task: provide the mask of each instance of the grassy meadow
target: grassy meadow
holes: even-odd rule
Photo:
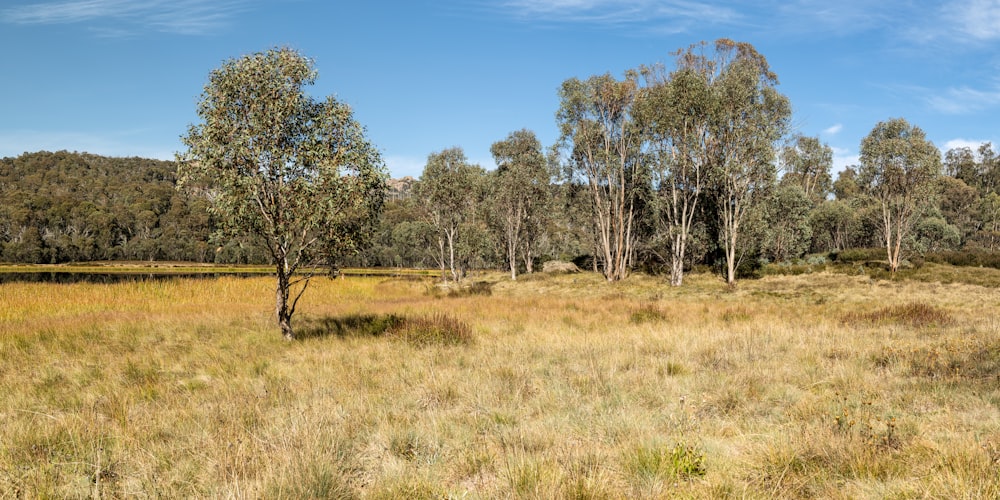
[[[295,325],[306,339],[284,342],[273,320],[273,277],[184,279],[105,284],[7,283],[0,290],[0,497],[477,498],[797,498],[1000,498],[1000,296],[1000,270],[971,270],[978,284],[966,283],[946,266],[927,265],[922,272],[947,274],[894,281],[826,272],[744,281],[731,290],[715,275],[691,274],[682,288],[672,289],[660,278],[638,275],[613,285],[594,274],[525,276],[512,284],[500,273],[472,276],[469,290],[448,292],[426,277],[315,278],[300,306]]]

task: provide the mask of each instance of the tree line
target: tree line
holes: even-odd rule
[[[608,74],[566,80],[559,89],[560,141],[546,153],[531,131],[519,130],[492,146],[498,169],[490,173],[468,162],[459,147],[432,154],[409,199],[391,200],[376,233],[374,245],[359,257],[364,264],[437,267],[456,280],[464,267],[505,267],[514,279],[519,269],[530,272],[536,260],[573,259],[615,282],[637,267],[668,274],[672,285],[682,285],[684,271],[700,265],[716,269],[731,283],[767,263],[814,259],[849,248],[882,248],[881,256],[893,273],[910,257],[945,251],[995,252],[998,243],[1000,159],[991,144],[949,150],[943,157],[920,128],[899,117],[878,123],[860,144],[860,164],[848,167],[832,179],[833,150],[818,138],[789,133],[790,103],[777,89],[778,80],[765,59],[751,45],[724,39],[676,51],[672,65],[643,66],[627,72],[621,80]]]
[[[329,264],[438,268],[446,279],[459,280],[468,269],[505,269],[513,279],[549,260],[573,261],[614,281],[639,268],[668,275],[672,285],[682,285],[684,273],[698,265],[714,269],[731,282],[767,263],[815,259],[850,248],[879,248],[891,271],[930,251],[994,252],[1000,242],[1000,158],[990,144],[940,153],[918,127],[896,117],[877,124],[861,142],[859,163],[833,175],[833,150],[818,138],[789,134],[791,108],[764,56],[749,45],[724,39],[690,46],[674,53],[671,63],[638,67],[618,78],[608,74],[566,80],[559,88],[559,142],[547,149],[530,130],[513,131],[490,148],[497,166],[492,172],[471,163],[459,146],[430,154],[420,179],[396,180],[384,206],[326,203],[331,234],[350,232],[349,244],[324,249]],[[234,223],[209,209],[229,199],[194,176],[179,190],[177,162],[42,151],[0,161],[0,261],[48,263],[97,260],[179,260],[227,263],[273,263],[286,246],[269,242],[257,231],[234,231]],[[330,122],[351,124],[340,104],[309,103]],[[329,141],[363,143],[363,131],[354,123],[347,137],[316,136],[310,147]],[[306,199],[310,185],[289,183]],[[203,137],[189,132],[192,150]],[[282,165],[314,161],[306,155]],[[295,178],[296,172],[284,172],[274,179]],[[380,187],[374,176],[365,189]],[[207,164],[188,162],[188,171]],[[304,79],[312,78],[309,68],[301,70]],[[191,158],[216,154],[207,149]],[[234,204],[233,213],[247,213]]]

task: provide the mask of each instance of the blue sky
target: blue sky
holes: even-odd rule
[[[820,138],[834,148],[837,168],[856,162],[860,141],[878,121],[901,116],[924,129],[940,150],[987,141],[1000,145],[1000,0],[905,1],[797,0],[747,2],[700,0],[437,0],[433,1],[219,0],[7,0],[0,4],[0,75],[0,157],[41,150],[75,150],[115,156],[141,156],[171,159],[188,124],[196,122],[195,105],[209,72],[228,58],[287,45],[314,59],[320,77],[310,92],[318,97],[334,95],[351,105],[395,176],[419,175],[429,153],[460,145],[471,160],[491,169],[490,145],[516,129],[531,128],[547,146],[557,141],[558,86],[565,79],[609,72],[617,76],[639,65],[670,61],[670,52],[697,42],[725,37],[752,43],[770,62],[794,108],[793,131]]]

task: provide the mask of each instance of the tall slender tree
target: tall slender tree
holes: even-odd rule
[[[637,74],[629,73],[621,82],[608,74],[590,77],[586,80],[570,79],[563,82],[559,93],[561,102],[557,117],[561,133],[561,143],[568,152],[569,177],[587,184],[592,204],[598,256],[605,278],[609,281],[621,280],[628,275],[633,257],[636,238],[635,226],[640,204],[640,197],[648,187],[648,166],[642,154],[643,137],[633,115],[638,89]]]
[[[901,252],[915,225],[924,211],[932,205],[937,185],[936,180],[942,169],[940,152],[926,137],[924,132],[918,127],[910,125],[905,119],[897,118],[878,123],[862,141],[860,158],[861,164],[858,174],[859,182],[865,192],[875,200],[880,209],[879,225],[882,232],[881,239],[886,248],[888,261],[891,273],[899,269]]]
[[[279,48],[226,61],[221,67],[211,72],[196,112],[203,122],[191,126],[182,140],[188,149],[178,156],[181,184],[206,183],[213,192],[211,211],[219,217],[229,235],[250,234],[266,247],[276,267],[276,317],[285,339],[295,338],[291,320],[316,265],[327,262],[328,249],[349,247],[348,242],[360,237],[350,222],[363,212],[370,216],[379,210],[385,195],[386,172],[378,152],[366,138],[364,129],[353,119],[351,108],[331,97],[319,102],[306,94],[305,87],[314,83],[316,74],[312,61],[291,49]]]
[[[675,53],[676,68],[669,72],[660,64],[639,69],[645,80],[637,114],[646,134],[654,166],[651,171],[653,187],[657,194],[653,203],[659,220],[664,221],[671,250],[670,259],[671,271],[670,282],[672,286],[680,286],[683,282],[684,263],[691,231],[710,167],[709,144],[710,117],[713,107],[711,87],[713,75],[710,62],[704,54],[705,44],[701,43]]]
[[[439,262],[443,279],[447,267],[453,281],[458,281],[460,277],[456,252],[460,229],[464,221],[471,215],[477,192],[476,179],[479,167],[469,163],[462,148],[454,147],[429,155],[427,163],[416,189],[418,197],[422,200],[430,224],[436,228],[438,235]]]
[[[778,83],[777,75],[771,70],[765,58],[751,44],[724,39],[714,42],[715,55],[711,67],[719,73],[712,86],[714,106],[710,124],[710,153],[713,162],[712,185],[720,220],[720,243],[725,255],[727,284],[735,284],[736,270],[744,256],[740,239],[749,216],[766,197],[776,178],[775,154],[776,144],[785,133],[791,113],[789,100],[775,88]]]
[[[516,280],[518,264],[518,251],[523,254],[528,272],[531,272],[533,241],[542,226],[549,195],[549,177],[546,159],[540,142],[532,131],[524,129],[509,134],[507,138],[492,145],[491,151],[498,166],[492,177],[491,189],[493,210],[491,214],[498,238],[503,245],[512,280]]]

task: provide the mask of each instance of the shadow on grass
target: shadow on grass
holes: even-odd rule
[[[302,340],[306,339],[333,336],[341,338],[362,337],[381,337],[391,330],[399,327],[405,323],[405,317],[393,314],[378,315],[374,314],[356,314],[340,317],[302,318],[297,331],[297,337]]]
[[[333,336],[341,338],[364,337],[385,337],[405,342],[416,347],[423,347],[433,345],[469,345],[473,343],[474,337],[471,326],[465,322],[447,315],[441,314],[425,317],[406,317],[393,314],[380,315],[370,314],[357,314],[343,317],[304,318],[301,322],[297,337],[301,340]]]

